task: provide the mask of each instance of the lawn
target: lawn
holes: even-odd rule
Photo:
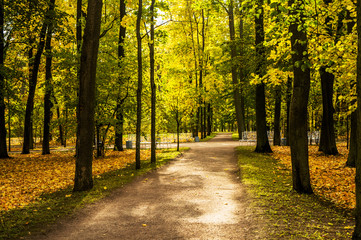
[[[341,168],[348,171],[340,161],[344,160],[345,156],[341,155],[336,157],[328,157],[313,151],[311,146],[311,152],[310,160],[312,181],[315,191],[315,195],[302,195],[297,193],[292,190],[292,181],[289,160],[290,162],[289,153],[286,147],[273,147],[274,154],[258,154],[253,152],[255,146],[238,148],[240,171],[241,178],[253,200],[253,206],[257,215],[263,219],[259,220],[264,224],[263,229],[268,235],[268,239],[350,239],[353,230],[354,222],[351,211],[352,205],[346,204],[342,201],[336,201],[332,196],[342,195],[344,187],[351,188],[352,182],[348,183],[343,178],[346,173],[339,174],[336,170]],[[334,189],[335,193],[330,195],[321,185],[326,185],[328,189]],[[334,178],[332,182],[326,180]],[[351,195],[346,198],[352,198]],[[334,186],[339,185],[343,187]]]

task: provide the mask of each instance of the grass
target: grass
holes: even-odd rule
[[[210,136],[206,136],[206,138],[202,139],[200,139],[200,142],[205,142],[210,140],[216,136],[218,134],[214,133],[210,133],[212,134]]]
[[[241,178],[253,199],[253,206],[258,215],[263,217],[263,232],[267,232],[267,239],[350,239],[353,231],[354,221],[350,213],[341,209],[334,208],[332,204],[324,201],[317,195],[302,195],[297,193],[292,190],[292,180],[290,171],[274,159],[268,155],[254,153],[252,147],[238,147],[239,161]]]
[[[45,194],[41,196],[41,200],[31,204],[23,208],[0,212],[0,239],[18,239],[36,232],[40,232],[44,227],[53,223],[59,218],[63,217],[88,204],[101,199],[110,194],[113,189],[121,187],[127,183],[131,182],[135,178],[159,167],[167,163],[171,160],[177,157],[180,153],[173,149],[168,149],[157,155],[157,161],[156,165],[151,164],[150,161],[142,161],[142,169],[135,171],[135,163],[129,164],[125,168],[105,173],[94,178],[94,187],[90,191],[73,193],[71,187],[49,194]],[[181,151],[186,151],[184,147]]]
[[[239,139],[239,134],[234,132],[233,134],[232,132],[232,138],[234,141],[238,141]]]

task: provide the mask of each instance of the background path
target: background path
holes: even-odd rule
[[[220,134],[208,142],[195,143],[191,145],[191,150],[187,152],[180,158],[158,170],[146,175],[127,185],[115,191],[108,197],[79,211],[71,217],[62,220],[52,228],[36,239],[121,239],[257,239],[262,237],[258,235],[258,223],[252,217],[252,213],[248,205],[250,201],[238,177],[237,159],[234,148],[239,145],[238,141],[232,141],[230,134]]]

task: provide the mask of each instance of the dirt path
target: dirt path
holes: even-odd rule
[[[231,140],[231,134],[220,134],[209,142],[193,144],[191,150],[185,153],[183,157],[158,170],[143,177],[126,186],[115,191],[112,195],[97,203],[89,206],[70,217],[61,221],[51,229],[36,239],[145,239],[258,239],[258,223],[253,219],[249,205],[249,200],[237,176],[237,161],[234,149],[239,143]]]

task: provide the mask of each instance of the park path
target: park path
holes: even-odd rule
[[[122,188],[117,189],[108,197],[79,211],[72,216],[60,221],[36,239],[77,239],[204,239],[255,239],[262,238],[259,234],[259,224],[252,216],[252,211],[249,206],[250,200],[238,177],[237,158],[234,148],[239,145],[238,141],[232,141],[230,134],[219,134],[208,142],[193,143],[191,149],[182,156],[160,169],[141,177]]]

